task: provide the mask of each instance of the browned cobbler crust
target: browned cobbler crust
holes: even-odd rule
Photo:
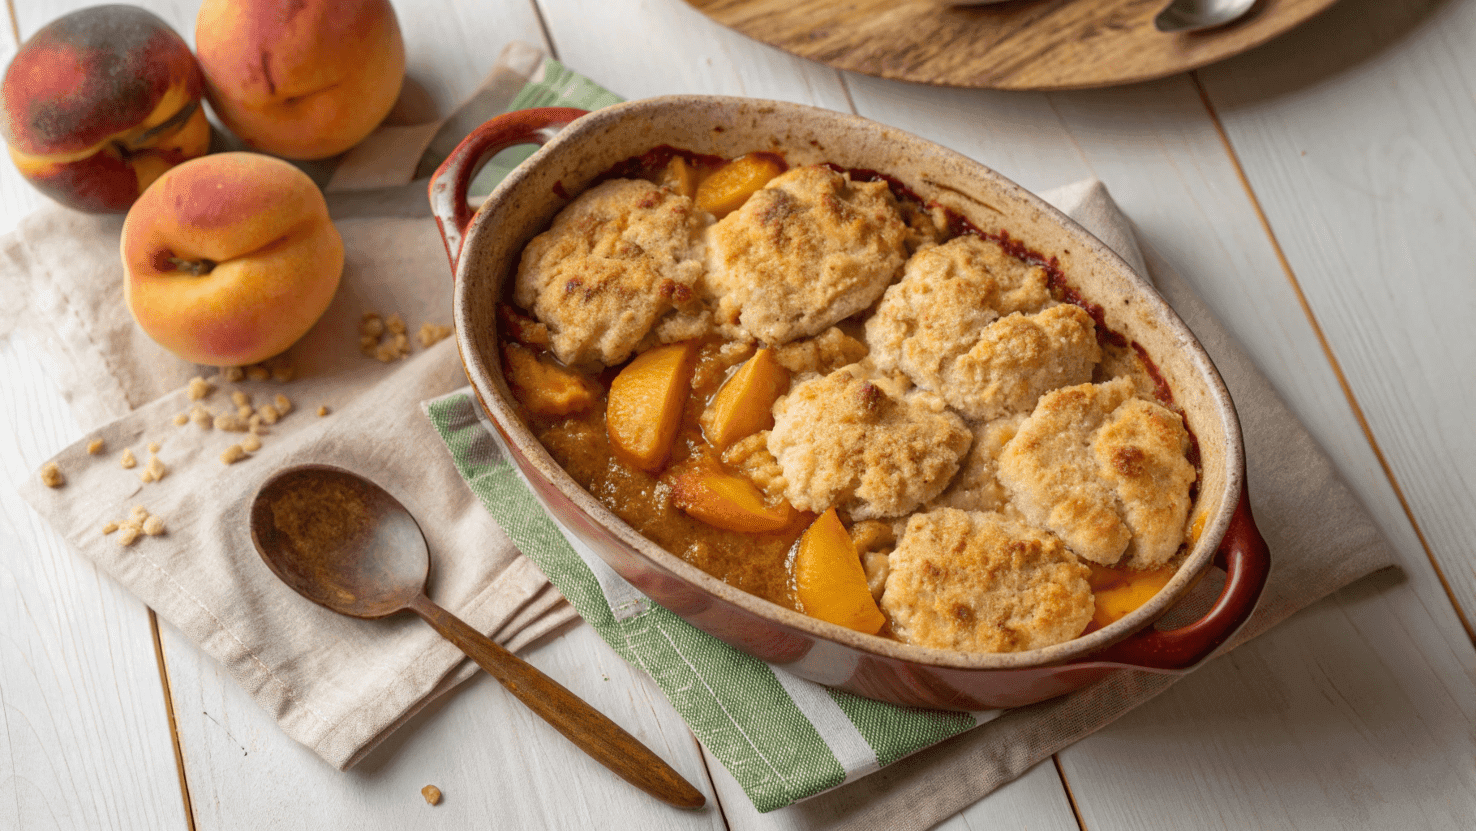
[[[709,233],[707,286],[715,301],[720,329],[728,337],[756,339],[768,345],[780,345],[801,337],[816,335],[843,319],[872,305],[900,270],[906,257],[907,229],[885,182],[856,182],[826,167],[800,167],[777,177],[748,199],[744,206],[715,224]]]
[[[1080,633],[1092,616],[1094,604],[1087,578],[1090,572],[1053,535],[995,513],[967,512],[945,508],[912,515],[890,561],[882,603],[895,635],[903,641],[936,648],[989,652],[1023,651],[1068,640]]]
[[[1161,577],[1182,549],[1196,474],[1191,437],[1147,355],[1105,324],[1103,311],[1072,288],[1057,265],[1004,234],[985,234],[879,174],[814,165],[778,174],[716,223],[700,204],[722,213],[732,205],[703,200],[701,178],[726,162],[666,148],[651,164],[683,159],[682,177],[633,159],[620,173],[645,179],[605,179],[572,202],[525,250],[511,292],[518,306],[500,309],[505,355],[528,358],[586,384],[589,395],[561,407],[534,407],[536,395],[513,385],[536,435],[574,479],[642,534],[715,577],[790,608],[796,608],[795,542],[820,512],[838,510],[893,637],[925,646],[983,652],[1028,650],[1072,639],[1095,625],[1093,590]],[[654,472],[622,458],[607,429],[607,390],[630,356],[674,340],[694,342],[695,365],[668,460]],[[741,436],[727,431],[737,395],[717,400],[729,378],[735,390],[766,389],[745,412]],[[731,520],[759,503],[786,527]],[[732,496],[717,510],[691,494],[742,491],[749,503]],[[680,487],[689,497],[679,508],[671,496]]]
[[[690,198],[641,180],[610,180],[584,193],[560,213],[550,228],[526,245],[514,283],[513,299],[549,328],[553,353],[568,365],[615,364],[624,361],[667,311],[695,307],[695,290],[703,270],[701,233],[712,217],[697,209]],[[696,320],[688,336],[700,336],[703,326],[699,307]]]

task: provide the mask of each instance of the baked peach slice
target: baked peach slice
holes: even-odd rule
[[[564,416],[584,411],[592,405],[598,394],[597,386],[582,375],[535,354],[532,350],[515,343],[510,343],[505,346],[504,356],[510,382],[519,392],[518,400],[536,415],[547,417]]]
[[[700,466],[681,473],[671,481],[673,504],[698,520],[718,528],[743,533],[762,533],[782,530],[794,522],[798,514],[786,501],[770,506],[755,485],[747,479],[709,466]]]
[[[775,401],[788,385],[789,373],[777,360],[773,349],[765,347],[759,350],[726,381],[701,417],[705,437],[712,445],[721,450],[740,439],[773,426],[772,409]]]
[[[653,473],[659,471],[667,457],[679,427],[696,360],[697,346],[695,340],[657,347],[640,354],[623,369],[611,383],[607,399],[606,421],[608,434],[613,447],[619,454],[643,470]]]
[[[1152,599],[1173,577],[1177,570],[1177,566],[1172,566],[1124,575],[1120,572],[1094,564],[1088,563],[1092,570],[1090,581],[1095,599],[1093,622],[1097,627],[1104,627],[1126,616]]]
[[[799,539],[794,568],[798,598],[802,611],[810,616],[865,633],[874,634],[883,627],[885,619],[872,595],[856,548],[851,537],[839,519],[835,509],[830,508],[818,517]]]
[[[768,154],[749,154],[732,160],[712,173],[697,186],[695,200],[698,206],[719,219],[736,210],[754,193],[785,170],[782,163],[776,156]]]

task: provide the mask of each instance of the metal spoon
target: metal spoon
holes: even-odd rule
[[[1223,26],[1242,16],[1255,5],[1256,0],[1172,0],[1154,19],[1155,28],[1164,33],[1187,33]]]
[[[670,804],[690,809],[704,805],[705,797],[639,741],[574,694],[430,600],[424,592],[429,570],[429,551],[420,528],[408,511],[391,494],[354,473],[326,465],[306,465],[283,470],[264,482],[250,508],[250,533],[259,554],[273,572],[301,595],[331,610],[359,618],[380,618],[404,610],[412,610],[484,668],[533,711],[597,761],[642,790]]]

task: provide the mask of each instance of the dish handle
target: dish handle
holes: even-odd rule
[[[1226,572],[1226,581],[1215,604],[1202,618],[1184,627],[1165,631],[1148,627],[1091,656],[1088,660],[1113,662],[1146,669],[1169,670],[1187,669],[1208,657],[1244,624],[1254,610],[1266,584],[1270,569],[1269,548],[1255,524],[1251,511],[1248,491],[1243,482],[1237,504],[1224,537],[1216,554],[1215,565]]]
[[[588,111],[572,108],[547,107],[512,111],[488,120],[469,134],[444,161],[429,180],[429,199],[434,217],[443,239],[454,278],[463,241],[475,211],[468,201],[468,192],[474,176],[489,159],[505,148],[523,144],[544,144],[564,127]]]

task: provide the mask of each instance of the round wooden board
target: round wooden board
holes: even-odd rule
[[[1245,18],[1220,29],[1194,34],[1169,35],[1157,31],[1151,21],[1168,0],[1021,0],[979,7],[951,7],[938,0],[686,0],[714,20],[762,42],[837,68],[888,78],[938,85],[1023,90],[1044,90],[1100,87],[1155,79],[1196,68],[1258,46],[1330,7],[1337,0],[1261,0]]]

